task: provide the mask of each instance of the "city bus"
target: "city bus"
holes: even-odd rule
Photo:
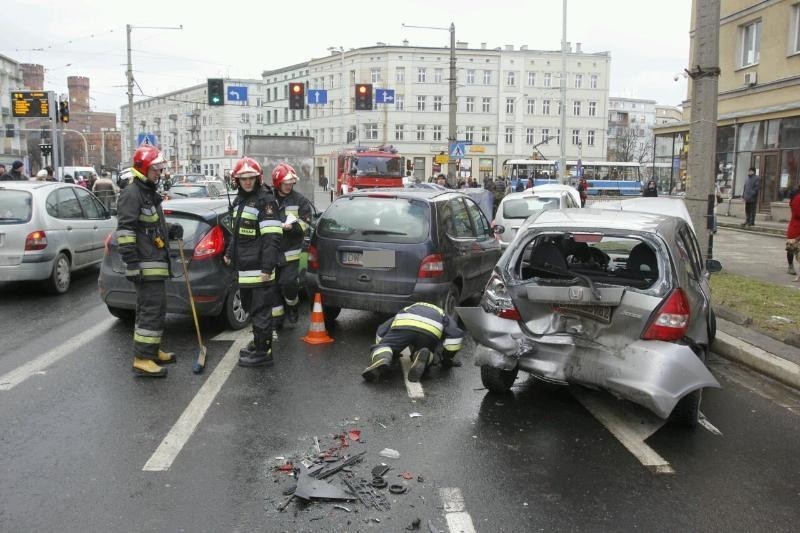
[[[586,178],[589,185],[588,194],[594,196],[625,196],[640,195],[642,190],[642,180],[640,168],[640,164],[635,162],[581,161],[580,173],[577,161],[566,161],[570,185],[576,186],[581,174]],[[557,182],[557,160],[510,159],[503,162],[503,176],[515,183],[520,179],[526,180],[533,177],[533,186]]]

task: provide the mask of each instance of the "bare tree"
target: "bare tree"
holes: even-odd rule
[[[635,128],[628,126],[621,126],[617,128],[617,134],[615,138],[615,148],[610,150],[609,158],[615,161],[624,162],[635,162],[642,163],[652,161],[653,153],[653,137],[648,130],[641,128]]]

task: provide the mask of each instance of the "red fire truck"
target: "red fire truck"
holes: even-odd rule
[[[364,189],[383,187],[402,187],[405,168],[404,158],[398,154],[396,149],[391,146],[379,146],[372,148],[361,147],[337,153],[331,159],[333,167],[331,174],[337,176],[336,187],[337,195]]]

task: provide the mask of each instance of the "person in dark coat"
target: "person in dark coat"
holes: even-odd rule
[[[748,177],[744,185],[742,196],[745,203],[745,215],[746,219],[742,226],[754,226],[757,205],[760,189],[760,177],[756,175],[756,171],[755,167],[750,167],[748,171]]]
[[[647,184],[643,191],[642,196],[647,197],[658,197],[657,185],[654,179],[650,179]]]
[[[21,161],[14,161],[12,165],[12,169],[4,174],[0,175],[0,181],[27,181],[28,177],[23,174],[22,170],[24,165]]]

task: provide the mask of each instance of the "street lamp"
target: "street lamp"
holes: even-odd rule
[[[341,151],[344,152],[345,138],[345,134],[344,117],[345,107],[344,103],[348,93],[347,90],[350,83],[345,81],[344,64],[344,49],[341,45],[337,47],[328,47],[328,51],[339,51],[341,60],[340,67],[341,92],[342,96],[340,102],[340,139]]]
[[[418,26],[408,25],[402,22],[401,26],[405,28],[428,29],[441,30],[450,32],[450,66],[449,93],[449,121],[448,134],[449,144],[457,141],[456,134],[457,130],[456,125],[457,100],[456,91],[456,68],[455,45],[455,27],[453,22],[448,28],[440,27]],[[452,183],[455,175],[455,164],[452,162],[448,162],[448,178]]]

